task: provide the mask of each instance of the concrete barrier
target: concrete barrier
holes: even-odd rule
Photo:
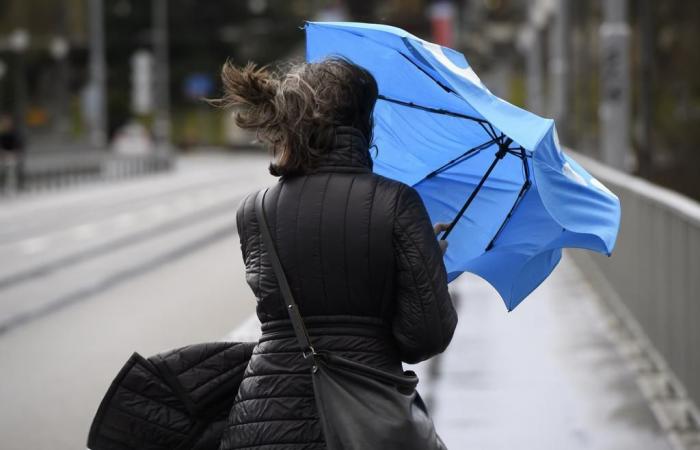
[[[591,173],[619,196],[622,204],[622,222],[619,236],[612,258],[575,251],[575,258],[592,269],[597,269],[599,284],[606,284],[613,291],[625,312],[631,316],[638,330],[650,344],[658,358],[651,358],[650,371],[663,371],[666,367],[679,383],[669,382],[670,390],[669,395],[680,398],[686,396],[695,406],[700,403],[700,203],[644,180],[612,169],[587,157],[570,152]],[[692,405],[693,415],[697,416],[697,407]],[[697,423],[688,425],[698,428]]]

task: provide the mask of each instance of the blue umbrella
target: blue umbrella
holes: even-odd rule
[[[553,120],[542,118],[519,108],[495,96],[485,87],[461,53],[420,39],[398,28],[383,25],[345,22],[307,22],[307,61],[317,61],[329,56],[342,56],[368,69],[377,80],[380,94],[375,110],[374,136],[378,151],[374,160],[376,173],[413,185],[420,194],[433,221],[449,223],[450,246],[444,258],[450,282],[465,271],[475,273],[488,281],[500,294],[509,310],[513,309],[550,274],[559,261],[563,247],[583,248],[610,255],[614,246],[620,222],[620,202],[614,194],[561,150]]]

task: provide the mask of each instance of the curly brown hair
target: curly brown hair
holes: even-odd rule
[[[377,82],[369,71],[343,58],[331,57],[315,63],[299,63],[284,71],[273,71],[250,62],[241,68],[229,62],[225,63],[221,73],[225,96],[217,103],[224,107],[233,107],[238,111],[235,115],[235,122],[240,128],[256,130],[258,139],[267,144],[273,156],[270,172],[277,176],[308,172],[315,168],[320,158],[332,148],[336,127],[341,125],[355,127],[363,133],[368,143],[372,143],[372,114],[378,95]]]

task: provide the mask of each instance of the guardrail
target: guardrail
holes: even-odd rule
[[[700,404],[700,203],[644,180],[612,169],[586,157],[575,154],[574,158],[619,196],[622,204],[622,217],[620,233],[612,257],[591,254],[590,260],[626,309],[634,318],[648,340],[681,385],[684,392],[695,405]]]
[[[0,161],[0,195],[10,195],[17,192],[55,189],[91,181],[120,179],[167,170],[172,167],[172,159],[167,153],[133,156],[114,155],[107,152],[78,152],[71,154],[41,154],[37,156],[30,155],[22,160],[6,158]]]

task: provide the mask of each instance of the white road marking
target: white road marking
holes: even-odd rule
[[[170,206],[165,204],[158,204],[149,208],[147,212],[150,216],[156,219],[160,219],[172,214],[172,210]]]
[[[38,237],[29,239],[28,239],[19,243],[22,253],[29,255],[40,253],[48,247],[49,241],[44,237]]]
[[[93,238],[96,234],[96,228],[95,224],[91,223],[86,223],[88,224],[83,224],[76,227],[71,230],[71,234],[74,239],[81,240],[85,240]]]
[[[213,203],[216,199],[212,196],[211,192],[203,191],[199,192],[196,196],[196,201],[198,205],[203,206]]]
[[[182,195],[178,197],[174,204],[175,209],[181,212],[189,211],[193,209],[194,203],[194,199],[193,201],[192,195],[188,194],[186,195]]]
[[[116,227],[120,229],[129,228],[133,226],[135,221],[133,213],[123,213],[118,216],[114,219]]]

